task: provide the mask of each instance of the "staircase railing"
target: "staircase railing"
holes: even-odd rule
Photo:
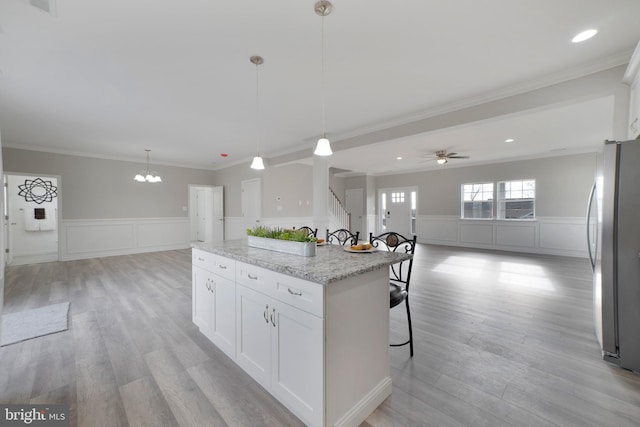
[[[330,212],[333,217],[334,221],[339,224],[340,228],[344,228],[350,230],[350,215],[347,211],[331,188],[329,188],[330,192],[329,201],[329,208]]]

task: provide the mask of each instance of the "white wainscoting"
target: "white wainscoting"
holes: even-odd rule
[[[482,220],[464,220],[454,216],[441,216],[419,215],[418,220],[418,242],[425,243],[456,246],[565,256],[578,257],[587,257],[586,234],[586,220],[582,218],[558,218],[540,217],[534,220],[528,221]]]
[[[60,243],[60,260],[70,260],[148,252],[186,248],[190,247],[189,234],[189,219],[185,217],[178,218],[155,218],[121,219],[71,220],[63,220],[61,224]]]

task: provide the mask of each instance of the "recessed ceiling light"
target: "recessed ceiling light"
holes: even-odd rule
[[[396,157],[397,160],[401,160],[404,159],[400,156]]]
[[[505,140],[506,143],[510,143],[516,141],[512,138],[509,138]]]
[[[582,42],[591,38],[596,35],[598,31],[595,29],[590,29],[582,32],[575,36],[572,40],[573,43],[577,43]]]

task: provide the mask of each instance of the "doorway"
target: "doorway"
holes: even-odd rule
[[[194,242],[206,242],[219,243],[224,240],[224,208],[223,187],[189,185],[190,240]]]
[[[364,218],[365,220],[364,209],[364,189],[361,188],[357,189],[347,189],[345,192],[345,207],[350,216],[350,231],[353,233],[359,232],[360,236],[364,236],[363,238],[368,238],[364,233],[366,232]]]
[[[406,236],[412,236],[416,234],[417,208],[417,187],[406,187],[404,188],[396,188],[382,189],[378,190],[379,210],[380,214],[379,225],[381,233],[393,231]]]
[[[241,182],[241,206],[243,221],[243,229],[253,228],[261,224],[261,179],[252,179],[250,180],[245,180]]]
[[[56,176],[27,174],[12,174],[8,173],[4,175],[5,193],[5,224],[7,252],[6,265],[19,265],[58,261],[59,257],[59,211],[60,177]]]

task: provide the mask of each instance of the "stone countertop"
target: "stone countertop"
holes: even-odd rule
[[[345,251],[343,246],[335,245],[321,245],[316,248],[316,256],[307,257],[260,249],[247,246],[246,238],[237,240],[227,240],[220,244],[206,243],[193,243],[191,247],[239,261],[261,267],[284,274],[325,285],[360,274],[382,268],[412,258],[411,254],[382,251],[359,253]]]

